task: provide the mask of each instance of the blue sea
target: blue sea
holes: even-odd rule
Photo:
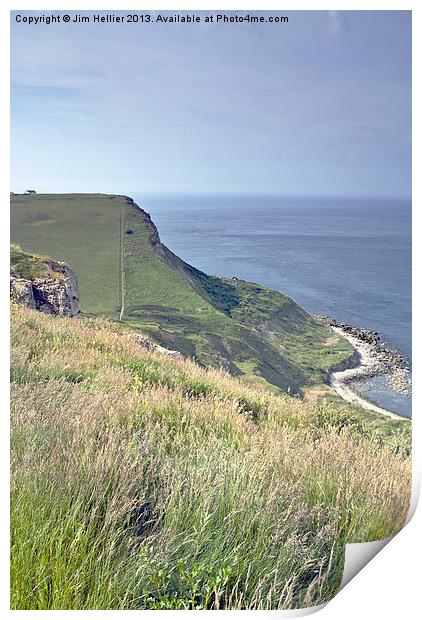
[[[136,202],[150,213],[158,228],[162,242],[187,262],[212,275],[233,276],[260,283],[287,294],[311,314],[324,314],[341,321],[379,332],[387,344],[411,361],[411,200],[359,199],[292,199],[270,196],[181,196],[134,196]],[[360,388],[363,394],[383,407],[411,418],[411,399],[392,391],[381,377]]]

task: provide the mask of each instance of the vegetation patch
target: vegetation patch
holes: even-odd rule
[[[15,244],[11,244],[10,249],[10,271],[17,277],[29,280],[33,280],[39,278],[44,278],[60,280],[63,276],[51,268],[51,262],[48,258],[23,252],[19,245]]]
[[[352,416],[333,399],[308,402],[274,393],[258,383],[249,384],[217,369],[204,369],[189,360],[142,349],[133,334],[124,332],[124,325],[90,317],[79,320],[55,317],[12,305],[11,532],[11,607],[15,609],[282,609],[314,606],[331,598],[338,589],[342,575],[345,543],[384,539],[398,532],[407,516],[411,479],[407,421],[387,421],[355,410]]]

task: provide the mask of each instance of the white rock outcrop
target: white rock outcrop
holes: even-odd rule
[[[80,314],[79,293],[77,279],[75,273],[66,264],[61,262],[47,260],[46,263],[57,276],[51,277],[34,278],[32,281],[18,276],[20,275],[12,271],[10,279],[10,295],[12,300],[18,303],[24,304],[30,308],[49,314],[74,317]]]

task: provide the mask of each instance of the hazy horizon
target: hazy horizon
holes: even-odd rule
[[[69,192],[139,193],[139,187],[146,194],[226,194],[406,198],[411,195],[411,11],[320,11],[252,12],[256,14],[286,14],[289,24],[143,24],[17,24],[14,17],[66,12],[62,11],[13,11],[11,15],[12,157],[12,191]],[[90,15],[99,11],[68,11],[69,15]],[[218,11],[194,11],[202,17]],[[113,11],[113,15],[125,15],[125,11]]]
[[[215,199],[234,198],[243,198],[252,200],[259,198],[294,201],[310,200],[319,201],[336,201],[340,200],[345,202],[360,201],[412,201],[412,195],[364,195],[318,194],[292,194],[263,192],[225,191],[205,192],[197,191],[189,192],[185,191],[165,192],[159,190],[155,191],[151,191],[133,190],[132,192],[122,191],[67,191],[40,191],[36,188],[29,187],[30,190],[34,189],[37,195],[59,195],[64,194],[75,195],[84,194],[125,195],[132,197],[160,198],[189,199],[200,198],[204,199],[209,198]],[[18,195],[24,195],[27,189],[15,190],[11,187],[11,193]]]

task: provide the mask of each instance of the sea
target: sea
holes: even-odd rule
[[[158,228],[162,242],[184,260],[209,274],[243,279],[260,283],[288,295],[311,314],[322,314],[343,322],[377,332],[388,346],[406,357],[411,368],[411,201],[404,199],[289,198],[276,196],[204,195],[144,196],[139,194],[134,196],[135,201],[151,215]],[[411,417],[411,397],[393,391],[382,376],[353,387],[362,395],[382,407],[406,417]]]

